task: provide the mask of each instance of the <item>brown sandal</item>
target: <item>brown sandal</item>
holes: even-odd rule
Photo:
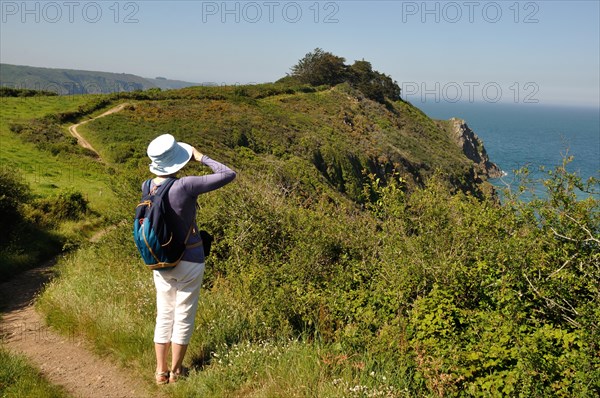
[[[170,379],[169,375],[169,371],[165,371],[167,372],[156,372],[155,375],[156,384],[159,385],[163,385],[168,384]]]

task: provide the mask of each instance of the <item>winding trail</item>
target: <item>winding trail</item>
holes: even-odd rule
[[[152,369],[144,376],[145,380],[105,358],[98,357],[81,337],[73,335],[65,336],[54,331],[45,324],[42,316],[35,311],[34,304],[36,296],[42,288],[54,275],[52,261],[42,266],[29,270],[6,282],[0,284],[0,292],[6,301],[3,306],[2,320],[0,322],[0,340],[3,346],[12,352],[23,355],[52,383],[64,387],[73,397],[90,398],[105,397],[120,398],[162,397],[156,389],[152,390]]]
[[[89,344],[82,337],[74,335],[66,336],[58,333],[46,325],[42,315],[37,312],[34,307],[35,300],[45,284],[49,282],[54,275],[53,267],[55,259],[41,266],[22,273],[7,281],[0,284],[1,309],[0,330],[0,343],[11,352],[25,356],[50,382],[64,387],[68,393],[77,398],[141,398],[145,397],[160,398],[165,397],[153,384],[153,369],[149,369],[148,374],[141,376],[137,375],[129,369],[124,369],[107,358],[102,358],[94,354]],[[88,142],[77,133],[77,127],[91,120],[73,125],[69,129],[81,145],[95,151]],[[96,117],[102,117],[123,109],[128,104],[122,104]],[[94,238],[99,239],[101,234]]]
[[[86,139],[81,136],[77,130],[78,127],[96,119],[107,116],[116,112],[123,110],[129,103],[123,103],[91,119],[86,120],[76,124],[74,124],[69,127],[69,131],[77,140],[79,145],[92,151],[97,155],[99,159],[101,159],[100,155]]]

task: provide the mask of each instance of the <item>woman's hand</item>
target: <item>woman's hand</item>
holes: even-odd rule
[[[199,162],[202,160],[202,157],[205,156],[194,147],[193,150],[192,156],[194,159],[195,160]]]

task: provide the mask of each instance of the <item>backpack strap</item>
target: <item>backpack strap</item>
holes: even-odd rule
[[[146,180],[142,187],[142,192],[143,196],[147,196],[150,192],[151,182],[152,184],[152,179],[147,179],[149,180]]]

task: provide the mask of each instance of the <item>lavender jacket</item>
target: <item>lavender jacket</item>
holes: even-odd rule
[[[180,178],[174,182],[169,191],[168,196],[169,202],[173,211],[171,221],[177,226],[174,230],[175,238],[183,240],[186,236],[191,225],[194,225],[194,231],[199,231],[196,222],[196,207],[197,199],[199,195],[219,188],[229,183],[235,179],[236,173],[226,166],[204,155],[201,160],[202,163],[212,169],[213,174],[201,176],[188,176]],[[205,260],[202,245],[196,247],[187,248],[181,260],[199,263],[203,263]],[[190,246],[200,241],[198,234],[192,234],[186,243]],[[152,180],[151,188],[155,186]]]

